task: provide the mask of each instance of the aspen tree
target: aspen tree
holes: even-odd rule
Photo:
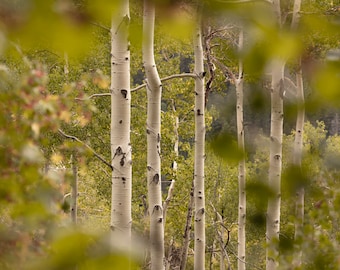
[[[194,258],[194,270],[200,270],[205,269],[205,201],[204,178],[205,145],[205,102],[204,79],[205,72],[204,71],[202,38],[201,19],[200,8],[198,8],[198,17],[194,33],[194,57],[195,65],[194,69],[197,76],[195,80],[195,111],[194,109],[195,117],[195,154],[194,158],[195,162],[194,167],[194,196],[195,214],[194,219],[195,245],[194,249],[195,253]]]
[[[239,61],[239,71],[238,77],[235,81],[236,91],[236,106],[237,128],[238,148],[243,154],[243,155],[238,165],[239,202],[238,207],[238,270],[242,270],[246,269],[245,259],[246,253],[246,229],[245,231],[246,220],[246,169],[244,151],[245,153],[244,137],[243,114],[243,64],[241,58]],[[239,35],[238,47],[239,51],[242,50],[243,44],[243,31],[241,28]]]
[[[279,240],[280,224],[281,192],[282,151],[283,123],[283,106],[284,84],[284,75],[285,61],[277,56],[276,58],[271,61],[271,111],[270,140],[269,172],[268,182],[269,188],[273,191],[273,196],[269,198],[267,210],[266,233],[267,246],[266,251],[266,270],[272,270],[277,268],[278,264],[276,260],[278,256],[277,245]],[[273,8],[276,15],[277,22],[279,30],[281,27],[281,15],[280,0],[273,0]]]
[[[298,105],[294,144],[293,155],[293,165],[297,168],[301,170],[302,153],[303,141],[303,134],[305,113],[304,106],[304,96],[303,79],[301,62],[301,58],[298,59],[296,74],[296,100]],[[298,188],[296,196],[296,210],[295,233],[295,240],[298,240],[302,233],[302,229],[304,217],[304,189],[302,186]],[[293,13],[291,27],[294,31],[298,26],[300,17],[299,13],[301,8],[301,0],[294,0]],[[295,267],[301,267],[302,251],[303,250],[299,250],[295,255],[294,262]]]
[[[272,74],[271,105],[271,120],[270,139],[269,186],[273,192],[273,196],[269,198],[268,203],[266,229],[267,245],[266,262],[267,260],[266,269],[269,270],[276,269],[277,263],[275,259],[278,256],[276,248],[272,245],[279,240],[280,224],[281,191],[282,152],[283,119],[283,83],[284,65],[281,60],[277,60],[273,61]]]
[[[162,85],[155,62],[154,55],[154,36],[155,8],[154,3],[150,0],[144,0],[143,28],[143,63],[146,75],[147,85],[147,97],[148,101],[147,108],[147,174],[148,196],[150,223],[150,236],[151,270],[160,270],[165,268],[164,245],[164,237],[163,214],[161,187],[161,161],[160,156],[161,126],[161,101]]]
[[[112,18],[111,35],[111,152],[112,178],[112,194],[111,217],[111,230],[115,233],[120,234],[130,242],[131,234],[131,224],[132,220],[131,213],[132,166],[131,161],[130,126],[130,104],[131,100],[130,89],[130,54],[128,36],[128,32],[130,20],[129,9],[129,0],[121,0],[118,5],[119,8]]]

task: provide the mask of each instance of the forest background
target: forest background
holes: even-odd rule
[[[155,1],[156,15],[154,52],[159,76],[167,79],[162,82],[161,116],[161,187],[163,203],[164,239],[164,267],[168,269],[182,269],[184,259],[187,269],[264,269],[266,265],[266,216],[268,200],[275,196],[268,183],[271,117],[270,59],[282,55],[286,60],[284,87],[284,128],[282,152],[282,179],[280,237],[273,249],[278,252],[275,269],[339,269],[340,262],[339,221],[340,196],[339,181],[340,155],[339,122],[340,58],[339,47],[340,3],[336,1],[302,1],[299,28],[290,29],[294,1],[279,1],[282,15],[282,28],[277,27],[271,1],[204,1],[202,19],[204,59],[206,140],[205,145],[205,263],[199,267],[194,262],[193,182],[195,157],[195,60],[193,36],[196,26],[196,1]],[[124,236],[108,237],[112,222],[111,195],[112,173],[110,141],[111,110],[110,87],[112,47],[110,34],[112,16],[124,1],[20,0],[1,0],[0,5],[0,104],[1,108],[0,153],[0,269],[152,269],[148,240],[150,230],[149,219],[147,165],[147,94],[142,51],[143,29],[143,1],[130,1],[130,46],[131,110],[132,184],[131,208],[132,222],[132,252]],[[247,188],[246,251],[245,262],[238,255],[238,196],[238,162],[245,158]],[[301,167],[292,166],[296,119],[302,104],[297,98],[295,77],[299,67],[297,59],[301,59],[304,89],[305,122],[303,132],[303,150]],[[243,120],[245,141],[245,154],[238,148],[235,86],[237,77],[244,80]],[[305,192],[302,237],[296,238],[295,194],[302,186]],[[302,265],[293,264],[300,250],[303,254]],[[244,46],[240,49],[239,42],[240,28],[244,35]],[[239,73],[241,58],[244,72]],[[190,245],[185,251],[185,239]]]

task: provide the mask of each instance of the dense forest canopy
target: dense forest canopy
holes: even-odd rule
[[[144,0],[95,1],[83,0],[0,0],[0,269],[295,269],[338,269],[340,264],[339,210],[340,206],[340,115],[340,2],[336,0],[315,1],[311,0],[236,1],[222,0]]]

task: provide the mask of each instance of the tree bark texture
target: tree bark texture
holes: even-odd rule
[[[111,39],[111,152],[112,178],[112,194],[111,217],[111,230],[115,233],[120,234],[130,242],[131,232],[131,223],[132,221],[131,212],[132,166],[131,157],[130,131],[130,106],[131,102],[130,87],[130,54],[128,37],[130,17],[129,12],[129,0],[121,0],[119,6],[119,10],[112,16]]]
[[[168,191],[168,195],[163,204],[163,224],[165,228],[166,222],[167,210],[170,202],[172,198],[177,174],[177,160],[179,153],[179,136],[178,132],[179,126],[179,118],[177,114],[176,109],[175,103],[176,102],[172,101],[172,107],[174,115],[174,121],[175,119],[174,127],[175,139],[173,151],[174,149],[175,158],[172,164],[173,178],[169,187]]]
[[[238,148],[243,154],[242,158],[239,162],[238,167],[239,202],[238,209],[238,270],[245,270],[246,268],[245,260],[246,252],[246,232],[245,228],[246,224],[246,179],[245,152],[244,137],[243,114],[243,65],[241,59],[239,62],[239,72],[238,77],[235,83],[236,87],[236,105],[237,127]],[[243,32],[241,29],[239,35],[239,40],[238,45],[240,51],[243,46]]]
[[[302,74],[301,63],[299,63],[298,69],[296,74],[297,90],[297,96],[298,108],[297,115],[296,130],[294,142],[293,159],[293,165],[301,170],[302,153],[303,143],[303,134],[305,113],[304,106],[304,99],[303,78]],[[302,235],[303,226],[304,218],[304,193],[305,195],[304,187],[299,185],[296,195],[296,203],[295,240],[298,240]],[[295,259],[295,266],[300,266],[302,257],[302,251],[303,250],[299,249],[296,254]]]
[[[143,32],[143,62],[146,75],[147,85],[147,97],[148,101],[147,110],[147,173],[148,197],[150,220],[150,236],[151,270],[160,270],[165,268],[164,245],[163,209],[162,205],[161,182],[161,161],[160,157],[161,127],[161,104],[162,84],[156,66],[154,58],[154,34],[155,12],[154,3],[150,0],[144,0]]]
[[[186,221],[186,223],[183,236],[183,241],[181,253],[181,259],[180,270],[185,270],[187,261],[189,245],[191,240],[190,238],[192,222],[192,217],[194,205],[194,182],[192,182],[192,186],[189,199],[188,206]]]
[[[293,159],[293,165],[301,170],[302,155],[303,143],[303,134],[305,113],[304,102],[304,93],[303,78],[301,62],[301,57],[298,61],[296,76],[296,89],[297,113],[296,130],[294,142]],[[305,195],[304,187],[299,185],[296,196],[296,212],[295,231],[295,235],[294,237],[297,242],[302,235],[303,226],[304,218],[304,193]],[[300,19],[301,0],[294,0],[293,13],[291,27],[294,31],[298,26]],[[294,262],[294,267],[301,267],[302,259],[302,250],[300,249],[296,251]]]
[[[282,146],[283,124],[283,105],[284,83],[283,85],[284,77],[284,61],[276,59],[272,64],[272,78],[271,101],[271,118],[270,141],[269,178],[268,185],[272,192],[272,196],[268,200],[266,230],[267,247],[266,254],[266,270],[272,270],[277,268],[277,263],[276,259],[278,255],[277,250],[277,243],[279,239],[280,225],[280,215],[281,193],[281,181],[282,159]]]
[[[194,160],[195,158],[194,173],[194,193],[195,215],[194,221],[195,239],[195,245],[194,249],[195,253],[194,260],[194,270],[201,270],[205,269],[205,201],[204,178],[205,143],[205,105],[204,76],[203,54],[202,39],[201,21],[199,18],[194,34],[194,47],[195,69],[195,73],[198,75],[195,81],[195,153]]]
[[[271,88],[271,116],[270,139],[269,173],[268,181],[268,185],[272,192],[272,196],[270,196],[268,200],[266,226],[266,239],[267,243],[266,254],[266,270],[273,270],[277,268],[278,264],[277,260],[278,256],[278,247],[280,228],[281,193],[282,152],[283,122],[283,107],[284,85],[284,73],[285,63],[283,59],[273,58],[271,64],[272,77]],[[273,0],[272,3],[274,12],[276,16],[278,31],[280,31],[282,22],[281,5],[280,0]]]

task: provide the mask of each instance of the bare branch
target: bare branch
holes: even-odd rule
[[[84,146],[91,151],[92,154],[102,162],[112,169],[113,171],[113,169],[112,165],[108,162],[100,155],[93,149],[88,145],[78,138],[74,136],[70,135],[67,134],[60,129],[58,129],[58,132],[63,136],[66,138],[71,139],[78,142],[82,145]]]
[[[80,100],[82,101],[91,99],[97,97],[107,96],[111,96],[111,93],[107,92],[109,93],[101,93],[93,94],[85,98],[75,98],[75,100]]]
[[[181,74],[175,74],[159,79],[162,81],[160,82],[164,82],[175,78],[196,78],[197,76],[197,74],[191,73],[183,73]],[[145,83],[143,84],[138,86],[132,89],[131,88],[131,92],[133,92],[143,88],[147,86],[147,84]]]
[[[176,180],[172,180],[168,190],[167,198],[165,200],[163,204],[163,215],[164,225],[165,227],[166,216],[167,210],[170,202],[172,198],[174,189],[175,181]]]
[[[191,73],[185,73],[181,74],[174,74],[160,79],[161,81],[162,82],[177,78],[196,78],[197,76],[197,74]],[[79,100],[82,101],[87,100],[98,97],[111,96],[111,93],[107,92],[108,93],[101,93],[93,94],[85,98],[75,98],[75,100]],[[129,91],[134,92],[143,88],[147,86],[147,85],[148,84],[144,83],[132,89]]]
[[[103,29],[109,32],[110,32],[111,29],[110,28],[96,22],[92,22],[94,21],[90,22],[90,24],[91,24],[98,27]]]
[[[227,254],[226,248],[229,242],[230,236],[230,231],[231,230],[227,229],[228,235],[227,241],[225,245],[224,246],[223,233],[223,229],[226,228],[225,226],[221,226],[224,228],[221,230],[219,230],[216,225],[218,223],[222,225],[223,224],[223,219],[219,212],[217,211],[212,202],[210,202],[210,206],[212,207],[214,212],[216,216],[216,218],[213,222],[215,229],[216,232],[218,237],[218,241],[220,245],[221,251],[221,256],[223,256],[227,259],[228,265],[228,270],[232,269],[231,268],[231,265],[228,253]],[[217,218],[217,222],[216,220]]]
[[[219,66],[225,75],[226,77],[230,76],[232,81],[235,85],[236,82],[236,79],[235,75],[230,68],[229,68],[225,65],[219,60],[217,58],[213,57],[213,62],[215,62],[217,66]]]

